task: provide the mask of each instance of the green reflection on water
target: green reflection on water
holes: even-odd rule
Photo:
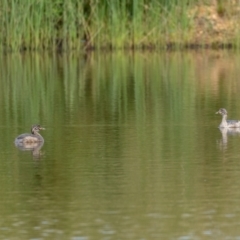
[[[99,238],[105,236],[111,236],[114,240],[126,237],[133,239],[157,237],[173,237],[188,236],[193,228],[196,236],[202,236],[204,231],[199,229],[207,221],[203,216],[207,215],[216,224],[226,224],[225,215],[232,216],[233,221],[238,223],[237,200],[239,196],[239,166],[238,161],[239,135],[229,137],[222,148],[222,136],[217,127],[221,119],[214,113],[221,107],[226,107],[232,116],[240,116],[238,96],[239,84],[239,56],[226,52],[209,54],[201,53],[190,53],[127,54],[121,53],[83,56],[65,55],[10,55],[1,57],[0,106],[0,125],[3,138],[0,141],[0,171],[1,201],[0,214],[5,221],[0,222],[0,227],[3,231],[2,236],[11,237],[21,234],[23,239],[31,238],[73,237]],[[18,134],[28,131],[33,123],[40,123],[47,129],[43,134],[45,141],[40,159],[35,159],[29,151],[23,152],[15,148],[13,141]],[[231,231],[231,225],[222,231],[227,237]],[[205,230],[212,229],[211,222],[207,222]],[[235,199],[236,204],[231,203],[231,199]]]

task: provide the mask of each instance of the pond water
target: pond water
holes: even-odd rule
[[[222,132],[218,129],[222,116],[214,114],[221,107],[227,108],[231,119],[240,119],[240,55],[232,52],[204,52],[113,53],[95,53],[84,56],[75,55],[29,54],[22,55],[12,54],[1,56],[0,105],[0,239],[70,239],[74,240],[115,239],[147,240],[152,239],[240,239],[240,131]],[[30,132],[31,125],[39,123],[47,129],[41,133],[45,140],[44,145],[28,149],[17,148],[14,144],[15,137],[22,133]]]

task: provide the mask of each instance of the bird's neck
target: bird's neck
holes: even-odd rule
[[[32,134],[35,135],[41,136],[39,132],[37,131],[32,130]]]
[[[227,115],[223,115],[222,118],[222,123],[226,123],[227,121]]]

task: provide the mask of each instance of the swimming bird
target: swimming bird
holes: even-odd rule
[[[33,125],[31,129],[31,135],[30,133],[26,133],[22,134],[15,138],[15,144],[22,143],[31,143],[44,142],[44,140],[42,136],[40,135],[39,131],[41,130],[45,130],[45,128],[41,127],[38,123],[37,125]]]
[[[238,120],[227,120],[227,110],[223,108],[221,108],[215,113],[217,114],[221,114],[222,116],[222,120],[219,126],[219,128],[239,128],[240,126],[240,121]]]

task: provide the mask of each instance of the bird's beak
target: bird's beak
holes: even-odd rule
[[[42,128],[38,128],[41,130],[45,130],[45,128],[41,127]]]
[[[219,111],[218,111],[214,114],[219,114]]]

